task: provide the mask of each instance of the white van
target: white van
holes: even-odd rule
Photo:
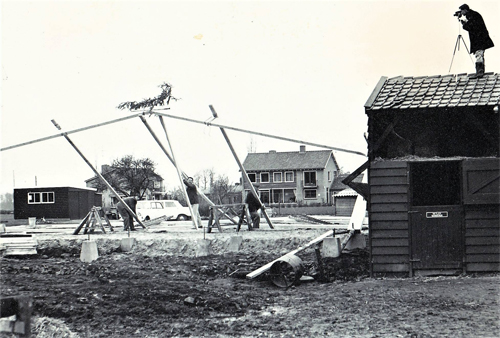
[[[142,200],[137,202],[136,211],[137,215],[140,219],[144,221],[164,216],[167,216],[167,220],[186,220],[190,219],[190,211],[188,207],[184,207],[176,200]]]

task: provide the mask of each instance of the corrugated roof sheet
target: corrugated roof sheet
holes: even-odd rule
[[[279,170],[292,170],[315,169],[320,169],[325,168],[330,155],[334,161],[333,152],[329,150],[320,150],[318,151],[294,152],[279,152],[257,153],[249,153],[243,163],[243,167],[248,171]]]
[[[413,77],[400,77],[388,79],[383,77],[365,105],[366,110],[401,109],[411,109],[473,106],[498,105],[500,102],[500,74],[492,73],[486,73],[483,78],[475,79],[471,78],[466,74],[449,75],[445,76]]]

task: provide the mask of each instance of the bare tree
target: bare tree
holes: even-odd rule
[[[251,137],[250,135],[249,144],[247,146],[247,152],[250,153],[256,153],[257,149],[257,143],[252,135]]]
[[[230,185],[229,179],[227,175],[218,175],[211,188],[211,194],[213,201],[220,204],[224,204],[225,202],[226,197],[232,192],[233,192],[234,187],[231,183]]]
[[[193,178],[193,179],[195,183],[200,189],[205,190],[209,189],[211,188],[215,178],[215,171],[213,167],[211,168],[202,170],[202,171],[197,172]]]
[[[107,172],[102,173],[103,176],[116,191],[125,195],[137,195],[142,198],[148,190],[153,192],[155,183],[162,180],[160,175],[156,173],[155,163],[150,158],[136,159],[130,154],[119,159],[115,159]],[[100,191],[106,190],[107,186],[97,178],[93,182],[93,187]]]

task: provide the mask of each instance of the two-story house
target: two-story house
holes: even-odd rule
[[[267,153],[249,153],[243,163],[244,168],[252,182],[259,184],[260,198],[263,203],[267,205],[280,203],[315,204],[331,204],[331,198],[330,187],[338,172],[339,167],[331,150],[307,151],[305,146],[301,144],[299,152],[277,152],[272,150]],[[243,180],[245,197],[249,190],[248,183]]]

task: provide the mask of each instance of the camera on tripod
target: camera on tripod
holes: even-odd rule
[[[455,16],[458,18],[460,18],[462,15],[461,10],[457,11],[452,15]]]

